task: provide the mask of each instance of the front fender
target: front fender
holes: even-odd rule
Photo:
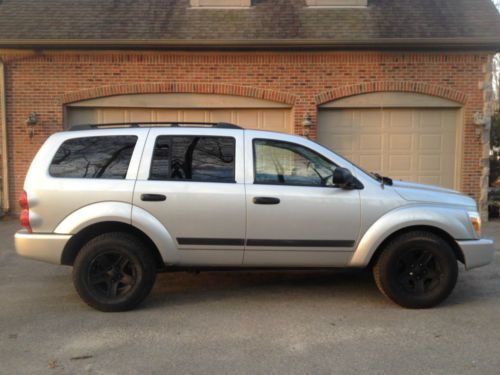
[[[362,237],[350,261],[349,265],[353,267],[364,267],[368,265],[374,254],[383,241],[392,234],[402,229],[411,227],[422,226],[427,226],[437,228],[447,233],[455,239],[459,240],[475,238],[474,234],[470,225],[467,213],[464,208],[456,208],[438,207],[431,205],[412,205],[398,208],[386,214],[376,221],[365,233]]]

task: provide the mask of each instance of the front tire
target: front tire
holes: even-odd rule
[[[458,263],[452,248],[444,239],[430,232],[412,231],[401,235],[390,241],[379,256],[373,268],[374,278],[379,289],[383,294],[396,303],[407,308],[429,308],[437,305],[447,298],[456,285],[458,274]]]
[[[74,263],[73,272],[73,279],[74,285],[79,295],[88,305],[100,311],[113,312],[131,310],[144,300],[150,292],[154,284],[156,275],[156,269],[153,257],[144,244],[135,237],[127,233],[115,232],[100,235],[89,241],[79,252]]]

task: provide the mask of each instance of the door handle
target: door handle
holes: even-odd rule
[[[254,204],[267,205],[276,205],[280,203],[280,199],[279,198],[271,197],[255,197],[253,198],[253,202]]]
[[[141,200],[144,201],[159,202],[164,201],[168,198],[164,195],[160,194],[142,194],[141,196]]]

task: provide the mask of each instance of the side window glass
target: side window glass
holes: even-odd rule
[[[235,182],[235,139],[230,137],[212,137],[208,136],[204,137],[194,136],[161,136],[157,138],[154,150],[150,176],[151,180],[185,180],[203,182]]]
[[[64,142],[57,151],[53,159],[49,168],[49,174],[54,177],[65,178],[110,179],[125,179],[134,148],[137,140],[137,136],[101,136],[99,137],[90,137],[70,139]]]
[[[254,158],[255,180],[255,184],[273,184],[303,186],[332,186],[332,178],[333,172],[336,166],[331,162],[322,156],[307,148],[296,144],[271,140],[260,140],[254,140]]]
[[[156,141],[153,153],[150,175],[150,180],[168,180],[170,175],[170,157],[171,141],[171,137],[159,136]]]

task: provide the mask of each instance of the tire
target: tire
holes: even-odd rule
[[[120,232],[114,232],[100,235],[94,238],[82,247],[75,260],[73,270],[73,283],[80,297],[90,306],[98,310],[106,312],[114,312],[131,310],[143,301],[149,294],[154,284],[156,276],[156,269],[153,256],[146,246],[134,236]]]
[[[423,231],[413,231],[401,235],[392,240],[387,244],[378,258],[373,268],[373,274],[377,286],[384,295],[400,306],[416,309],[434,307],[448,297],[456,285],[458,274],[458,263],[452,248],[444,239],[432,233]]]

